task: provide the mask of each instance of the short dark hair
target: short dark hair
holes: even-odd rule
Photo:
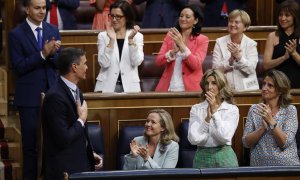
[[[124,15],[126,19],[126,29],[132,29],[135,24],[135,16],[134,12],[132,8],[128,2],[124,0],[117,0],[115,3],[111,4],[110,9],[110,13],[111,11],[111,10],[116,8],[120,8]]]
[[[198,21],[194,26],[191,33],[193,36],[197,36],[200,35],[202,27],[203,21],[204,21],[204,17],[203,13],[201,9],[198,5],[194,4],[191,4],[184,6],[181,10],[179,14],[179,16],[180,18],[180,15],[182,11],[182,10],[187,8],[192,10],[193,12],[193,16],[194,14],[195,19],[198,19]],[[181,32],[181,29],[179,25],[179,18],[178,19],[176,24],[176,28],[180,31],[178,32]]]
[[[80,62],[80,58],[85,55],[85,51],[79,48],[67,47],[69,48],[65,48],[59,53],[57,61],[57,66],[61,75],[64,75],[69,73],[72,65],[74,63],[79,64]]]

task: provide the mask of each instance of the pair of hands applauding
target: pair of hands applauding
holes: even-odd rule
[[[147,161],[149,156],[148,145],[145,147],[144,147],[139,144],[134,140],[132,140],[130,144],[130,148],[132,153],[134,157],[140,156],[145,160],[143,161]]]
[[[216,96],[218,95],[212,91],[208,91],[208,93],[207,91],[205,95],[207,102],[208,100],[209,105],[207,109],[207,117],[205,119],[206,122],[209,122],[212,116],[212,114],[216,112],[220,105],[217,100]]]

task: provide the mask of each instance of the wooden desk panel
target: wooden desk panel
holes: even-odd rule
[[[174,125],[177,133],[178,133],[181,122],[189,119],[189,114],[191,106],[199,102],[199,92],[183,93],[161,93],[149,92],[147,93],[129,93],[125,94],[103,93],[85,93],[84,96],[87,102],[89,115],[88,117],[89,121],[99,121],[103,129],[105,145],[105,168],[108,170],[114,170],[116,166],[116,161],[117,143],[119,132],[124,126],[137,125],[143,125],[148,111],[155,108],[164,108],[170,113],[173,118]],[[237,155],[240,165],[245,165],[244,154],[244,149],[242,143],[243,128],[247,117],[248,111],[251,105],[259,102],[261,96],[259,91],[252,91],[254,92],[235,93],[235,99],[240,111],[240,121],[233,140],[233,148]],[[299,113],[300,107],[300,90],[294,90],[293,93],[294,97],[294,101]]]

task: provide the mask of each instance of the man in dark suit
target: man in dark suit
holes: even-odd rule
[[[140,3],[146,2],[146,6],[144,12],[141,28],[169,28],[175,26],[175,24],[178,19],[181,8],[188,3],[188,0],[133,0],[133,3],[138,4],[142,4]]]
[[[60,36],[57,28],[43,21],[46,13],[46,4],[45,0],[23,0],[27,16],[26,20],[11,31],[9,35],[9,47],[10,61],[13,68],[16,73],[16,78],[14,104],[18,108],[20,119],[22,138],[23,162],[23,173],[24,179],[28,179],[33,180],[37,179],[37,158],[36,131],[39,118],[40,106],[40,94],[47,91],[57,79],[57,75],[55,66],[55,62],[57,58],[57,52],[60,47]]]
[[[47,14],[45,20],[47,22],[57,26],[60,30],[75,30],[77,29],[77,25],[75,16],[74,15],[74,11],[78,8],[80,4],[80,0],[46,0],[46,4]],[[53,23],[51,17],[52,15],[53,17],[52,13],[56,13],[53,18],[57,18],[57,22],[55,24],[55,19]]]
[[[87,69],[85,52],[80,49],[72,48],[65,48],[60,53],[58,59],[58,68],[61,75],[57,82],[46,94],[42,108],[43,141],[43,170],[45,179],[62,179],[64,172],[69,174],[86,171],[91,171],[102,167],[102,159],[100,156],[93,152],[87,132],[86,120],[87,118],[87,105],[83,98],[82,94],[77,87],[79,81],[86,78],[86,71]]]

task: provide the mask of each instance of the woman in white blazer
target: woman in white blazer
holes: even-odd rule
[[[231,88],[237,91],[246,90],[254,90],[259,88],[256,72],[256,68],[258,61],[257,43],[245,35],[244,32],[250,26],[251,22],[249,15],[245,11],[237,9],[233,11],[229,14],[228,21],[228,29],[229,35],[224,36],[217,39],[216,42],[213,53],[213,62],[212,64],[213,68],[222,70],[227,78],[229,84]]]
[[[149,112],[145,125],[144,136],[135,137],[130,144],[131,153],[124,156],[124,163],[123,170],[142,169],[168,168],[175,168],[177,164],[179,151],[179,147],[178,143],[179,139],[175,132],[173,122],[171,117],[169,113],[162,109],[154,109]]]
[[[96,85],[94,91],[97,92],[141,92],[140,81],[138,73],[138,67],[144,59],[143,46],[143,35],[138,32],[140,28],[138,26],[134,26],[134,14],[130,5],[125,1],[117,1],[110,6],[110,10],[111,26],[105,31],[98,34],[98,61],[101,67],[98,75],[96,79]]]

